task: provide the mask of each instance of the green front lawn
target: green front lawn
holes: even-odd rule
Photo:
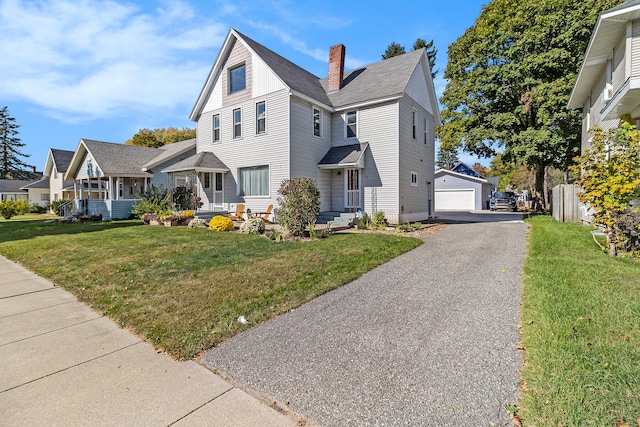
[[[548,217],[531,218],[529,254],[525,266],[522,318],[522,337],[525,350],[525,361],[522,372],[523,390],[521,394],[520,413],[524,426],[597,426],[638,425],[640,417],[640,262],[628,259],[611,258],[599,249],[593,240],[589,227],[572,224],[561,224]]]
[[[367,271],[421,244],[420,240],[401,236],[378,234],[343,234],[320,240],[301,242],[273,242],[263,237],[180,227],[156,227],[139,225],[141,221],[122,221],[107,223],[60,224],[29,220],[17,221],[18,217],[9,221],[0,221],[0,253],[73,293],[82,301],[153,342],[157,346],[179,359],[191,358],[242,330],[292,309],[330,290],[356,279]],[[242,314],[248,322],[245,326],[236,320]]]

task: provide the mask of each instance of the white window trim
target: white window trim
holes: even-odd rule
[[[312,108],[312,133],[314,137],[322,139],[323,137],[323,109],[317,106],[313,105]],[[315,135],[315,113],[316,109],[319,113],[319,135]]]
[[[211,172],[204,172],[203,175],[203,181],[202,186],[203,184],[203,189],[208,190],[210,190],[212,186],[211,185]],[[210,178],[209,179],[209,185],[207,185],[207,181],[206,177]]]
[[[271,163],[261,163],[263,164],[246,165],[242,166],[238,166],[236,170],[236,196],[241,197],[245,199],[271,199],[271,175],[272,167]],[[240,170],[242,169],[254,167],[259,167],[262,166],[268,166],[268,182],[269,194],[260,196],[240,196]]]
[[[257,101],[255,104],[255,134],[258,135],[264,135],[268,133],[268,123],[267,118],[268,112],[268,108],[266,98],[265,100]],[[258,132],[258,104],[261,104],[259,103],[264,103],[265,112],[264,121],[265,125],[264,128],[264,132]]]
[[[344,139],[357,139],[359,130],[358,128],[359,116],[359,110],[348,110],[350,111],[345,111],[344,116]],[[355,126],[355,135],[356,136],[352,137],[347,136],[348,122],[348,114],[354,112],[355,112],[356,119]]]
[[[238,140],[243,138],[243,114],[242,107],[240,107],[232,109],[232,136],[234,140]],[[235,113],[236,111],[240,111],[240,121],[239,123],[240,127],[240,136],[236,136],[236,128]]]
[[[241,93],[247,89],[247,66],[246,62],[243,62],[228,68],[227,71],[227,87],[228,85],[227,95],[235,95],[239,93]],[[244,66],[245,72],[245,85],[244,89],[238,90],[234,92],[232,92],[232,71],[241,67]]]
[[[212,115],[212,141],[215,145],[216,144],[221,142],[221,121],[220,117],[221,117],[220,113],[217,113]],[[216,116],[218,119],[218,138],[216,141],[215,136],[215,129],[216,131],[215,124],[215,120]]]
[[[411,175],[411,181],[410,179],[411,185],[412,187],[416,187],[418,186],[419,178],[418,172],[412,170],[410,171]],[[414,175],[415,177],[415,183],[414,180]]]
[[[417,141],[418,130],[417,127],[417,110],[416,108],[412,108],[412,140]]]

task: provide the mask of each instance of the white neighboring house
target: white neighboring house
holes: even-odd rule
[[[45,164],[43,175],[49,179],[49,187],[50,201],[56,201],[64,199],[70,200],[74,200],[74,187],[73,189],[74,180],[65,181],[64,176],[74,155],[74,151],[55,149],[51,148],[49,151]]]
[[[606,130],[617,127],[621,118],[625,116],[639,124],[640,116],[640,0],[631,0],[604,12],[599,16],[568,104],[568,109],[582,109],[582,151],[589,147],[591,138],[588,132],[591,127],[599,126]]]
[[[600,14],[593,32],[579,73],[568,103],[568,109],[582,109],[582,140],[581,153],[590,147],[591,137],[588,130],[597,125],[605,131],[618,127],[621,118],[633,122],[640,128],[640,0],[628,0],[622,4]],[[580,204],[579,215],[582,221],[590,222],[593,218],[587,205]]]
[[[38,180],[30,183],[21,187],[22,190],[26,190],[28,195],[28,200],[30,204],[35,204],[45,209],[50,203],[50,192],[49,179],[45,176]]]
[[[232,28],[226,38],[193,108],[190,118],[197,123],[197,154],[162,171],[170,173],[196,174],[199,194],[205,203],[204,208],[213,211],[232,210],[238,202],[255,211],[261,211],[271,204],[277,207],[277,192],[283,180],[296,177],[310,177],[316,180],[321,196],[321,211],[327,213],[384,211],[391,223],[422,220],[432,216],[434,168],[434,128],[440,123],[438,106],[426,52],[421,49],[346,72],[344,71],[345,47],[337,44],[330,49],[328,79],[317,77]]]

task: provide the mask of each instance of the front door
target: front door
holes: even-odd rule
[[[345,179],[346,177],[346,193],[345,204],[347,209],[360,209],[360,176],[359,169],[347,169]]]
[[[215,208],[223,208],[223,173],[214,173],[213,197],[213,203]]]

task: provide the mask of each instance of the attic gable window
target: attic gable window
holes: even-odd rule
[[[229,94],[233,94],[242,91],[246,89],[246,64],[242,64],[229,70]]]

